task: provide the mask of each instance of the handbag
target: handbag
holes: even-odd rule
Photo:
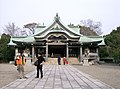
[[[38,65],[38,61],[37,59],[34,63],[35,67],[36,66]]]

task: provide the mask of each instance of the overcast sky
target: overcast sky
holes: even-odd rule
[[[0,32],[2,32],[3,27],[9,23],[14,22],[17,27],[23,28],[23,27],[25,24],[34,22],[43,24],[43,21],[46,26],[50,24],[53,20],[57,12],[60,17],[62,22],[66,25],[70,24],[71,23],[76,24],[76,25],[80,23],[81,20],[91,19],[94,21],[100,21],[102,24],[102,29],[103,35],[108,34],[113,30],[111,29],[116,29],[116,27],[120,26],[120,0],[0,0]]]

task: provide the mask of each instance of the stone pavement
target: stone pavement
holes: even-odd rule
[[[93,77],[89,75],[82,72],[75,68],[70,65],[44,65],[43,69],[44,75],[45,76],[41,79],[42,78],[35,78],[36,74],[36,70],[27,74],[28,79],[18,79],[3,87],[0,89],[116,89],[96,79],[92,78]]]

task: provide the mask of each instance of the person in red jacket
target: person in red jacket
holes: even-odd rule
[[[63,58],[63,62],[64,66],[66,64],[68,64],[68,60],[67,62],[66,57]]]

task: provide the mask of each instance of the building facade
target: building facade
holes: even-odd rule
[[[49,57],[59,57],[57,56],[66,57],[68,60],[71,57],[77,57],[79,61],[82,61],[83,56],[87,50],[88,53],[92,55],[93,54],[97,55],[99,58],[98,54],[98,50],[99,46],[104,45],[105,45],[104,40],[105,39],[101,36],[85,36],[81,34],[80,35],[80,30],[79,26],[67,26],[62,23],[60,18],[57,13],[52,23],[48,26],[37,26],[35,29],[35,33],[33,35],[21,37],[11,37],[10,43],[7,45],[15,46],[16,49],[15,52],[17,54],[21,48],[22,50],[26,49],[29,50],[33,60],[35,56],[38,52],[42,52],[43,54],[46,58],[46,60],[49,60]]]

